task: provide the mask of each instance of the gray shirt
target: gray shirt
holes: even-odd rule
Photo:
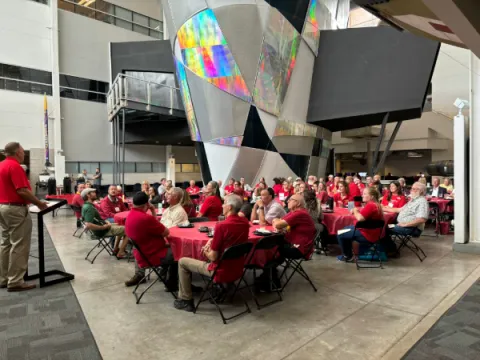
[[[97,173],[93,176],[98,176],[98,178],[95,178],[94,181],[94,185],[101,186],[102,174],[101,172]]]
[[[284,209],[281,204],[274,200],[272,200],[269,204],[264,206],[265,221],[271,224],[274,218],[283,218],[286,214],[285,210]],[[260,210],[258,208],[257,212],[257,216]]]
[[[419,218],[428,219],[429,213],[429,205],[427,200],[422,196],[410,200],[407,204],[402,207],[397,219],[398,223],[408,223],[414,221]]]

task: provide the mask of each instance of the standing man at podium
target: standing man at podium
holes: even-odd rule
[[[9,292],[29,290],[35,288],[36,284],[26,284],[23,279],[27,268],[31,242],[32,222],[27,204],[32,203],[42,210],[47,209],[47,204],[36,198],[33,194],[26,174],[20,164],[24,161],[24,148],[17,142],[11,142],[4,147],[6,159],[0,163],[0,226],[2,230],[2,236],[0,244],[0,288],[8,288]]]

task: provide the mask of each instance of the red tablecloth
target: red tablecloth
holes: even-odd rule
[[[428,203],[434,203],[438,204],[439,208],[439,212],[442,214],[443,213],[447,210],[447,205],[451,200],[452,199],[436,198],[428,198],[426,199],[430,202]],[[448,211],[453,211],[453,209],[448,209]]]
[[[215,227],[216,222],[202,222],[200,223],[194,223],[195,227],[193,228],[180,228],[176,227],[170,228],[170,234],[168,238],[174,257],[176,261],[183,257],[188,257],[204,261],[206,260],[202,253],[202,247],[208,242],[209,238],[206,233],[202,233],[198,231],[199,226]],[[273,252],[257,251],[253,262],[260,265],[265,264]],[[252,234],[255,230],[261,227],[260,225],[251,225],[249,235],[249,241],[255,243],[263,237]],[[273,227],[269,226],[264,227],[271,231]]]
[[[121,212],[114,215],[114,222],[119,225],[125,225],[126,219],[130,211],[123,211],[125,212]],[[158,209],[157,212],[157,217],[159,218],[162,216],[158,214]]]
[[[348,226],[354,225],[355,220],[354,216],[350,214],[349,210],[346,208],[341,208],[335,207],[333,213],[324,213],[323,223],[327,228],[328,232],[332,235],[336,235],[338,230],[342,229]],[[384,216],[386,224],[394,223],[397,216],[397,214],[384,212]]]
[[[73,194],[64,194],[62,195],[49,195],[45,196],[45,199],[50,200],[66,200],[68,203],[68,205],[71,205],[73,201],[73,199],[75,195]]]

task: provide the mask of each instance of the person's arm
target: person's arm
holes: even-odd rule
[[[253,223],[253,221],[257,220],[257,214],[258,206],[258,202],[255,202],[255,204],[252,210],[251,217],[250,219]]]
[[[383,207],[383,209],[385,212],[396,213],[401,213],[399,212],[403,209],[401,208],[391,208],[387,206],[388,207]]]
[[[427,219],[425,218],[416,218],[415,220],[410,222],[404,223],[398,223],[397,226],[404,227],[417,227],[422,224],[426,223]]]
[[[352,209],[352,214],[356,219],[358,221],[364,221],[365,219],[365,217],[360,213],[360,209],[359,211],[356,207]]]
[[[204,248],[204,254],[207,259],[213,262],[217,260],[218,258],[219,253],[218,251],[220,248],[222,233],[220,230],[218,224],[215,228],[214,235],[213,239],[211,241],[207,242],[207,244]]]
[[[21,189],[17,189],[17,193],[20,197],[26,201],[35,205],[41,210],[43,210],[47,208],[48,207],[47,203],[44,202],[39,200],[28,188],[19,188]]]
[[[111,228],[111,224],[108,222],[104,225],[97,225],[90,222],[85,222],[86,227],[90,230],[97,231],[107,230]]]
[[[281,230],[289,226],[289,224],[283,219],[273,219],[272,224],[275,229],[280,230]]]
[[[258,208],[258,212],[259,224],[262,225],[266,225],[269,223],[266,221],[265,210],[264,206],[259,206]]]

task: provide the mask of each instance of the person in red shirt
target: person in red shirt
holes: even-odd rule
[[[199,194],[200,190],[200,188],[196,186],[195,182],[194,180],[190,180],[190,186],[185,190],[189,193],[187,194],[194,195]]]
[[[47,204],[41,201],[34,196],[24,169],[20,165],[24,160],[24,149],[17,141],[6,144],[4,151],[7,158],[0,163],[0,226],[3,230],[0,248],[0,288],[7,288],[8,292],[29,290],[35,288],[36,284],[28,284],[23,281],[27,268],[31,243],[32,221],[27,204],[32,203],[42,210],[47,209]]]
[[[365,188],[366,187],[365,184],[364,185],[360,176],[354,176],[354,183],[356,184],[360,191],[360,197],[362,193],[363,195],[363,191]]]
[[[335,177],[331,174],[329,175],[328,176],[328,181],[326,182],[326,186],[329,187],[333,184],[334,178]]]
[[[212,276],[224,251],[229,247],[247,242],[249,233],[249,221],[244,217],[237,216],[243,204],[243,199],[236,195],[232,194],[225,197],[225,201],[223,207],[223,214],[226,219],[216,224],[213,239],[208,242],[203,248],[203,254],[210,262],[185,257],[180,259],[178,263],[179,279],[179,286],[178,299],[173,303],[176,309],[192,312],[194,309],[194,305],[192,295],[192,273],[199,273],[206,276]],[[231,260],[222,264],[222,269],[218,270],[214,280],[219,283],[231,283],[238,279],[242,276],[245,259]]]
[[[107,220],[111,223],[114,223],[114,215],[120,212],[128,211],[125,205],[117,196],[117,190],[115,185],[110,185],[108,191],[108,195],[104,198],[102,200],[100,204],[100,208],[99,212],[102,219]],[[148,194],[147,195],[148,198]]]
[[[329,198],[326,185],[322,182],[319,182],[317,185],[317,194],[316,192],[317,199],[319,199],[321,203],[322,204],[326,204]]]
[[[285,207],[286,201],[291,194],[292,194],[290,184],[287,180],[284,180],[282,185],[282,189],[278,192],[278,199],[282,204],[283,207]]]
[[[72,200],[72,206],[80,210],[75,210],[75,215],[77,219],[77,227],[78,229],[81,225],[81,220],[80,222],[81,216],[81,208],[83,207],[84,201],[82,197],[81,198],[81,193],[85,188],[85,183],[81,183],[77,185],[77,191]]]
[[[220,196],[219,187],[216,181],[211,181],[207,184],[205,196],[206,194],[205,200],[201,207],[197,217],[207,217],[211,221],[217,221],[219,216],[222,214],[222,201]]]
[[[192,218],[197,216],[196,209],[195,205],[194,205],[192,200],[190,197],[189,193],[185,190],[183,190],[183,198],[181,202],[181,205],[187,214],[188,218]]]
[[[349,195],[353,198],[357,196],[362,196],[362,194],[360,191],[359,187],[355,183],[352,176],[347,176],[346,178],[346,182],[348,185],[349,191]]]
[[[340,177],[336,176],[335,176],[333,181],[328,187],[328,193],[330,197],[333,197],[338,191],[339,183],[340,181]]]
[[[269,188],[268,187],[267,185],[264,177],[261,177],[259,181],[260,182],[256,184],[255,188],[259,187],[259,186],[262,182],[263,184],[265,187],[265,188]]]
[[[353,200],[349,192],[349,188],[346,183],[342,181],[342,182],[339,183],[338,188],[338,192],[334,194],[333,198],[334,200],[335,205],[339,207],[348,207],[348,203]]]
[[[403,207],[406,203],[406,199],[402,192],[401,184],[397,181],[392,181],[389,186],[390,190],[387,195],[383,196],[382,203],[381,203],[383,207],[384,211],[388,211],[390,209],[398,209]]]
[[[352,262],[354,261],[352,246],[354,241],[360,244],[370,244],[378,241],[383,229],[359,229],[355,230],[355,226],[349,226],[344,229],[350,230],[337,236],[338,242],[342,250],[343,255],[339,255],[337,258],[339,261]],[[362,198],[364,203],[366,204],[364,208],[360,210],[356,207],[352,209],[352,213],[355,218],[355,224],[357,221],[372,220],[383,220],[383,213],[381,205],[379,202],[380,195],[375,187],[369,187],[364,190]]]
[[[234,188],[233,192],[234,194],[240,196],[243,200],[245,193],[245,192],[239,181],[235,181],[234,184]]]
[[[133,252],[135,260],[135,275],[129,280],[125,282],[126,287],[138,285],[141,282],[145,282],[145,268],[149,267],[148,262],[157,267],[161,266],[168,271],[167,282],[167,290],[176,292],[178,280],[178,268],[174,261],[173,254],[165,240],[169,234],[169,230],[157,220],[155,207],[150,203],[147,195],[143,192],[138,192],[133,198],[133,208],[129,213],[125,225],[125,232],[128,237],[134,241],[136,245],[140,248],[141,253],[135,248]],[[143,258],[142,253],[148,261]],[[150,210],[150,214],[146,213]]]
[[[235,178],[230,178],[228,185],[226,185],[224,189],[225,195],[227,195],[233,193],[234,189]]]
[[[278,178],[274,178],[273,181],[274,181],[274,185],[272,189],[273,189],[276,196],[278,196],[280,191],[282,191],[283,187],[282,183],[282,179]]]

